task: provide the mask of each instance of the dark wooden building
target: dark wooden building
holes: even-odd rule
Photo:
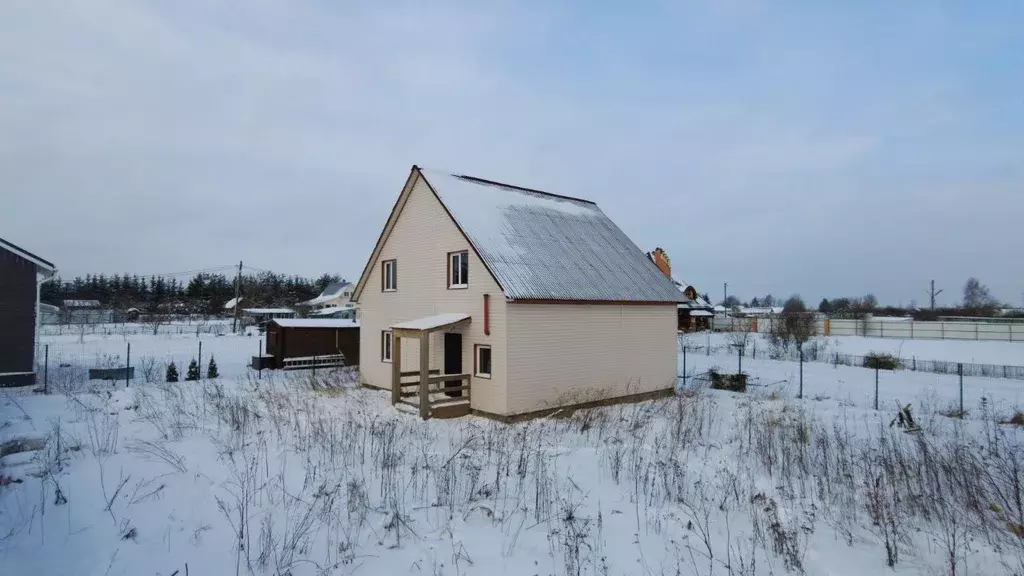
[[[0,387],[30,385],[35,383],[36,349],[38,322],[38,289],[40,279],[52,277],[56,270],[54,264],[0,238]]]
[[[283,368],[287,359],[322,357],[340,354],[344,354],[344,366],[355,366],[359,364],[359,325],[356,321],[344,319],[292,319],[276,318],[269,323],[267,329],[266,353],[274,357],[270,365],[275,368]]]

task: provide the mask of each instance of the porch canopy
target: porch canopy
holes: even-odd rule
[[[421,416],[425,418],[431,413],[430,398],[430,383],[443,383],[449,380],[468,380],[468,374],[431,376],[429,367],[430,361],[430,333],[441,330],[468,325],[472,321],[467,313],[445,313],[393,324],[390,328],[392,332],[392,404],[402,401],[402,385],[401,378],[406,375],[415,376],[417,372],[403,373],[401,367],[401,339],[406,338],[418,338],[420,341],[418,395],[418,406]],[[465,385],[460,390],[469,386]]]

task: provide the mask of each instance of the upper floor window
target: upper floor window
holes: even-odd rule
[[[468,251],[449,253],[448,258],[448,287],[451,289],[468,287],[469,266],[468,265]]]
[[[382,263],[382,291],[393,291],[397,290],[397,264],[396,260],[387,260]]]

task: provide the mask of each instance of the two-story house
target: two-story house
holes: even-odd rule
[[[683,298],[677,287],[593,202],[481,179],[422,170],[414,165],[352,295],[361,308],[360,369],[364,385],[391,390],[393,403],[417,394],[420,383],[429,382],[429,397],[445,399],[444,390],[467,404],[462,411],[501,418],[544,413],[563,407],[642,399],[672,392],[677,378],[677,305]],[[434,407],[420,406],[424,417],[434,415]]]

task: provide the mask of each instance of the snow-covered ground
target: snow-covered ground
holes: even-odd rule
[[[907,340],[853,336],[831,336],[815,338],[830,352],[860,356],[872,352],[887,353],[902,358],[915,358],[923,360],[936,360],[956,362],[1024,366],[1024,342],[971,341],[967,340]],[[726,346],[730,343],[728,332],[703,332],[684,336],[691,346],[703,347],[710,343],[713,347]],[[752,339],[760,350],[767,350],[768,344],[764,334],[751,334]]]
[[[794,363],[744,359],[744,369],[761,385],[744,394],[689,389],[672,399],[581,411],[509,426],[476,417],[426,421],[391,407],[385,393],[334,382],[332,374],[264,372],[260,381],[245,366],[258,337],[224,336],[202,341],[216,355],[223,377],[203,382],[98,384],[92,393],[34,395],[27,391],[0,391],[0,446],[22,445],[0,459],[0,574],[165,574],[253,574],[786,574],[949,574],[952,561],[958,574],[1022,574],[1024,519],[1024,455],[1017,427],[1000,424],[1019,404],[1013,381],[974,382],[967,389],[968,420],[953,420],[940,414],[958,395],[947,376],[902,372],[882,373],[883,410],[873,411],[874,370],[805,363],[805,401],[794,400],[797,367]],[[183,337],[132,337],[132,354],[186,358],[197,341]],[[895,400],[912,403],[923,432],[910,434],[891,426]],[[695,375],[714,364],[731,371],[737,357],[688,355],[688,371]],[[117,354],[123,337],[81,342],[92,354]]]

